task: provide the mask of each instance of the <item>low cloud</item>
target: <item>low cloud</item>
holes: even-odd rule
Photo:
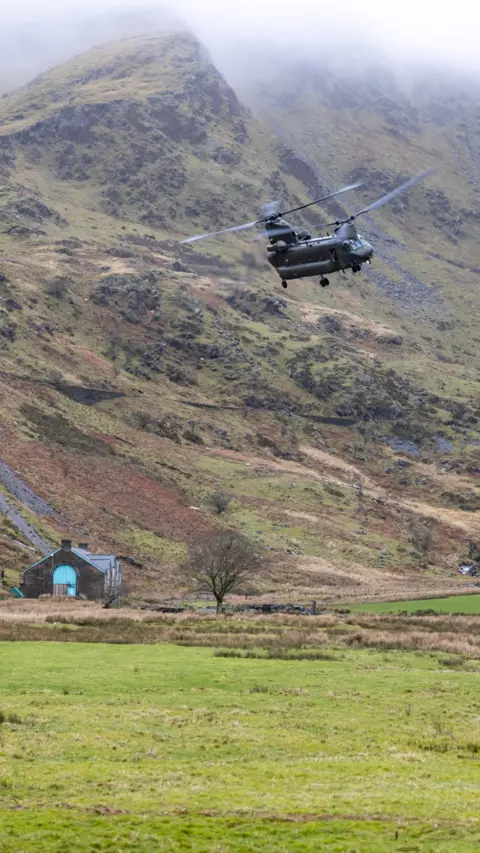
[[[458,0],[454,6],[429,0],[345,0],[340,4],[311,0],[295,4],[290,0],[245,0],[233,4],[220,0],[169,0],[170,15],[184,21],[208,47],[214,58],[225,71],[234,68],[236,77],[243,72],[247,74],[252,61],[260,65],[262,60],[271,65],[285,57],[312,60],[335,56],[354,80],[357,65],[367,57],[388,60],[395,66],[432,62],[447,69],[479,70],[478,32],[480,21],[480,6],[470,0]],[[46,0],[40,4],[35,0],[20,0],[0,12],[0,85],[3,89],[21,82],[43,70],[96,43],[157,30],[165,16],[165,5],[160,0],[146,3],[141,0]]]

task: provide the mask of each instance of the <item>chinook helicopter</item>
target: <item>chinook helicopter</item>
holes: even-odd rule
[[[284,212],[279,211],[280,202],[272,202],[264,206],[264,216],[258,220],[207,234],[194,236],[180,242],[183,244],[221,235],[245,230],[262,225],[264,230],[256,237],[267,237],[269,241],[267,248],[267,260],[276,271],[281,279],[282,286],[286,289],[290,280],[320,275],[320,286],[325,287],[329,285],[327,274],[351,269],[353,274],[360,272],[363,264],[370,264],[374,253],[374,247],[357,231],[355,220],[359,217],[382,206],[409,189],[435,169],[427,169],[346,219],[330,223],[325,228],[334,227],[334,234],[325,236],[313,236],[307,231],[296,232],[293,228],[283,217],[303,210],[316,204],[320,204],[343,193],[361,187],[362,183],[351,184],[321,198]]]

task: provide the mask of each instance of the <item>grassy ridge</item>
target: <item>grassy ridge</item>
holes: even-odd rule
[[[372,648],[390,650],[441,652],[452,655],[449,665],[476,669],[480,653],[480,626],[475,616],[454,614],[352,613],[347,608],[325,611],[316,617],[268,616],[238,612],[222,619],[198,611],[169,615],[149,610],[128,608],[105,610],[93,602],[45,601],[5,601],[0,607],[0,641],[39,641],[123,644],[179,644],[183,646],[217,648],[220,656],[299,660],[323,659],[325,648],[335,647],[340,651],[351,648]]]

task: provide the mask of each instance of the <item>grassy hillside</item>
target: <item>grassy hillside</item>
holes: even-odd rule
[[[327,61],[316,64],[285,61],[272,80],[266,68],[262,68],[261,78],[242,91],[245,100],[273,127],[281,140],[307,162],[316,178],[327,175],[334,183],[339,177],[365,181],[364,195],[350,209],[358,210],[366,196],[370,202],[424,168],[435,167],[435,174],[405,195],[359,221],[359,228],[375,244],[378,258],[369,276],[378,288],[393,296],[395,315],[413,331],[421,319],[418,342],[430,362],[423,381],[437,382],[447,358],[462,366],[462,371],[446,370],[445,382],[456,399],[468,389],[457,381],[459,371],[468,381],[471,398],[478,396],[477,380],[480,363],[478,349],[472,345],[480,335],[478,304],[478,272],[480,268],[478,194],[480,183],[480,149],[478,89],[471,81],[420,76],[409,83],[399,81],[387,67],[371,67],[352,76],[350,68],[332,68]]]
[[[176,569],[192,537],[227,524],[257,539],[275,557],[270,575],[259,583],[259,592],[295,597],[349,598],[456,589],[456,565],[480,531],[478,490],[478,319],[474,310],[474,241],[459,235],[455,245],[440,241],[426,193],[437,191],[439,178],[414,192],[399,219],[379,212],[374,219],[383,251],[371,277],[337,278],[327,293],[306,280],[284,294],[265,262],[263,246],[238,235],[190,247],[177,244],[186,235],[253,219],[261,203],[280,196],[294,204],[345,182],[367,164],[396,162],[356,197],[366,202],[407,174],[440,158],[445,171],[451,167],[447,144],[399,161],[386,130],[366,124],[358,138],[370,139],[370,156],[348,137],[347,113],[322,105],[315,120],[344,139],[345,158],[333,164],[315,155],[295,129],[306,122],[297,100],[294,111],[256,118],[241,102],[190,35],[129,40],[90,51],[0,100],[0,384],[2,444],[0,457],[44,502],[28,505],[5,471],[2,480],[9,506],[22,512],[49,544],[63,534],[138,560],[142,567],[125,566],[133,596],[155,599],[179,590]],[[471,187],[464,190],[452,172],[445,192],[456,206],[472,203]],[[231,498],[229,513],[218,518],[210,506],[211,494],[220,489]],[[4,550],[1,559],[15,570],[23,554]],[[9,544],[9,533],[0,528],[0,543]]]
[[[158,227],[175,225],[176,229],[202,227],[214,218],[237,221],[252,218],[252,213],[275,192],[273,138],[264,126],[252,118],[210,62],[203,48],[189,34],[176,34],[162,38],[133,39],[97,48],[36,79],[29,87],[3,98],[0,107],[0,127],[4,156],[20,175],[31,171],[48,173],[48,181],[61,182],[65,193],[82,205],[113,216],[137,220]],[[290,181],[298,190],[299,182]]]

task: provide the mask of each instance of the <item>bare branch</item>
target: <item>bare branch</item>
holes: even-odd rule
[[[191,548],[189,560],[182,568],[184,574],[189,583],[196,586],[197,591],[213,594],[217,603],[217,612],[219,611],[227,594],[236,591],[247,579],[261,571],[265,562],[252,542],[245,537],[233,531],[223,531],[199,541],[196,545]]]

